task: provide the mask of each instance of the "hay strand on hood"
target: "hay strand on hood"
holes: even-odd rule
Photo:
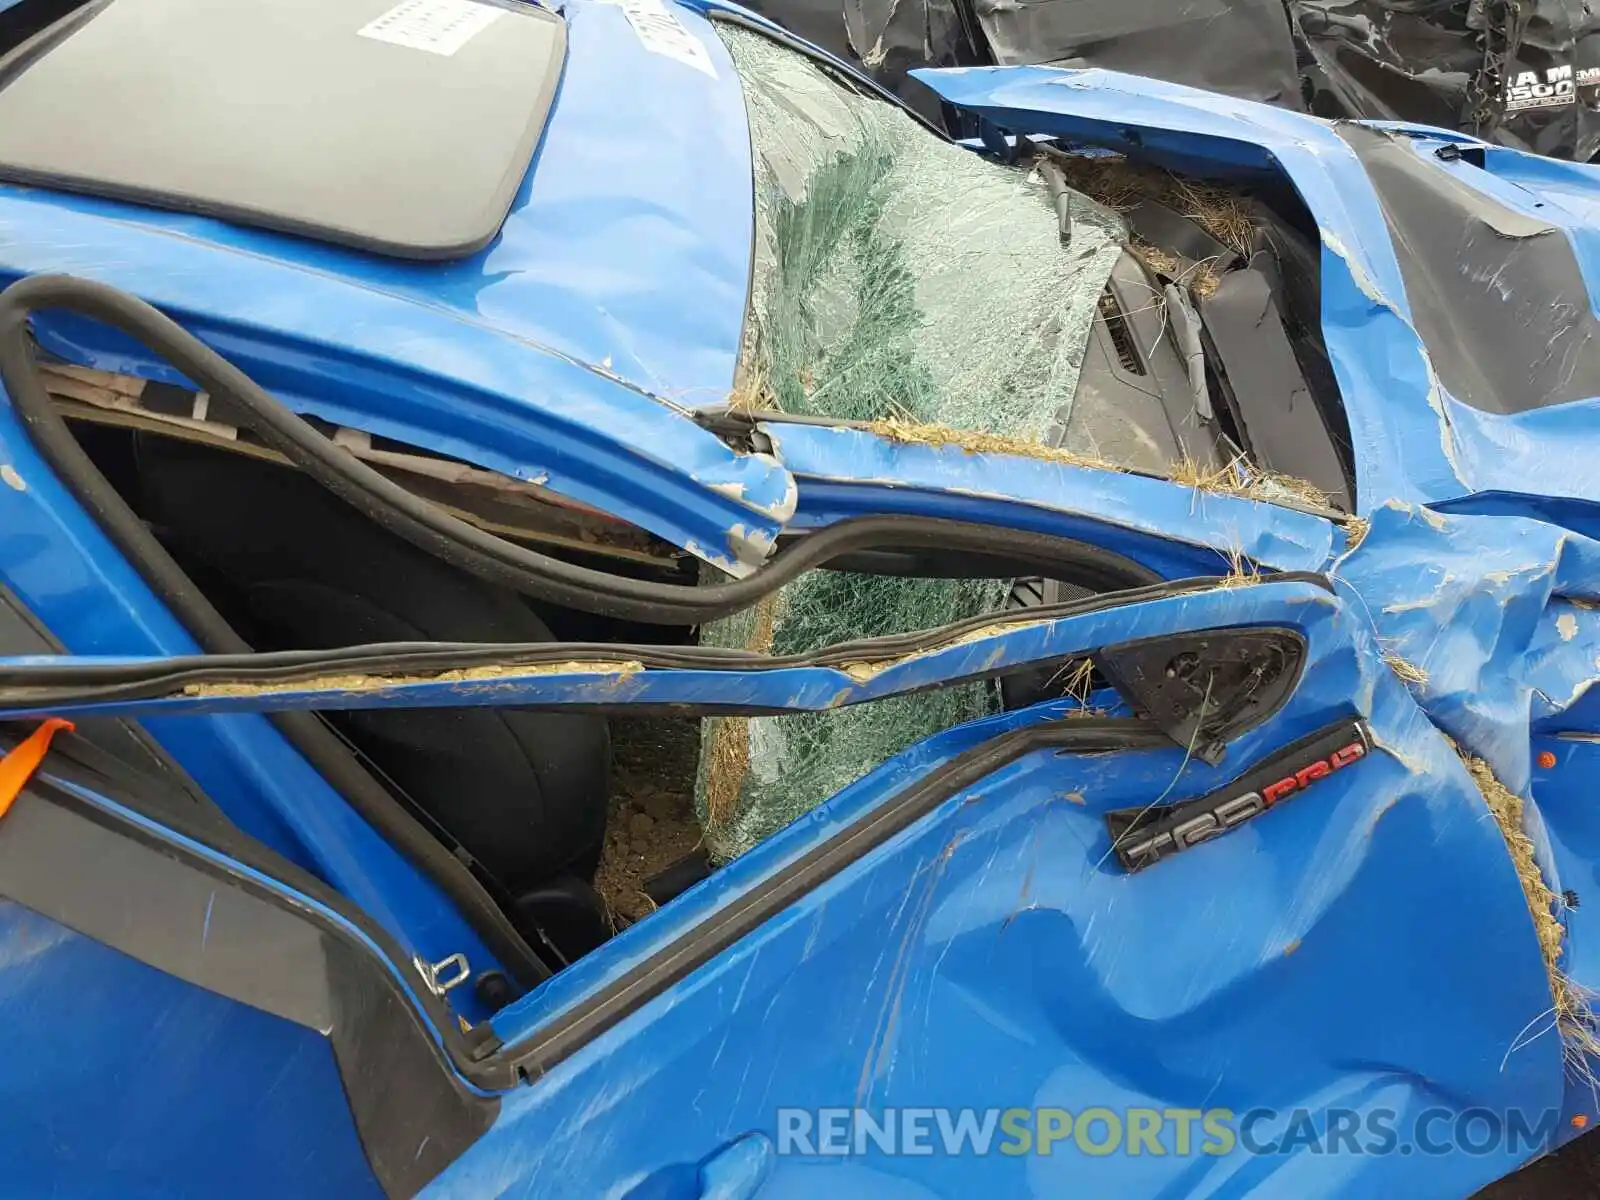
[[[1425,686],[1429,681],[1428,672],[1423,668],[1410,662],[1394,652],[1386,651],[1382,654],[1382,660],[1401,681],[1411,686]]]
[[[1221,580],[1220,587],[1229,588],[1254,585],[1260,582],[1261,574],[1258,564],[1244,554],[1242,546],[1236,543],[1227,550],[1228,573]]]
[[[732,411],[747,414],[778,411],[777,399],[768,386],[764,372],[756,367],[741,366],[737,373],[734,387],[727,397],[728,408]]]

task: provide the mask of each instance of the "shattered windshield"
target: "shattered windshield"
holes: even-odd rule
[[[1073,208],[1071,239],[1064,243],[1048,189],[1029,169],[999,165],[941,139],[895,105],[852,90],[805,55],[739,26],[719,25],[743,81],[756,168],[756,242],[745,381],[767,406],[790,413],[873,420],[896,419],[1038,438],[1073,394],[1096,304],[1120,249],[1120,221],[1082,196]]]
[[[1085,197],[1072,196],[1069,239],[1048,188],[1030,168],[999,165],[943,140],[896,106],[855,90],[803,54],[738,25],[718,25],[743,81],[755,166],[756,236],[751,304],[736,404],[786,413],[894,423],[897,436],[914,439],[922,426],[1000,434],[1038,442],[1053,424],[1065,426],[1099,298],[1121,249],[1120,220]],[[906,746],[944,728],[992,711],[992,685],[974,683],[828,713],[706,721],[697,800],[712,856],[723,860],[741,853]],[[841,641],[938,626],[1002,606],[1011,580],[914,579],[822,571],[810,573],[752,610],[703,629],[704,644],[787,654]]]

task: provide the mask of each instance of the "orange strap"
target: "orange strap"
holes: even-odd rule
[[[56,733],[61,730],[74,731],[75,725],[66,719],[52,717],[46,719],[35,731],[0,758],[0,818],[5,815],[24,786],[38,769]]]

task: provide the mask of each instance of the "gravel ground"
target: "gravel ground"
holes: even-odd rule
[[[643,882],[693,851],[700,843],[700,831],[693,814],[693,793],[699,741],[698,721],[692,718],[612,718],[613,773],[607,838],[595,883],[619,924],[634,922],[656,907],[642,889]]]

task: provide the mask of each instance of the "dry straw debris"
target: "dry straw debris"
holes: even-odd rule
[[[1021,456],[1117,473],[1129,473],[1127,468],[1104,460],[1047,445],[1022,437],[896,419],[864,423],[861,427],[890,441],[935,447],[955,447],[969,453],[989,453]],[[1174,464],[1168,476],[1173,482],[1201,491],[1272,503],[1291,503],[1331,512],[1327,494],[1303,479],[1255,467],[1241,456],[1218,466],[1202,466],[1186,458]]]
[[[867,431],[894,442],[935,447],[956,447],[968,453],[990,453],[1021,456],[1114,472],[1125,472],[1127,469],[1100,459],[1045,445],[1025,437],[959,429],[943,424],[920,423],[899,419],[867,422],[864,427]]]
[[[1589,995],[1560,970],[1559,963],[1565,930],[1556,914],[1557,896],[1546,883],[1535,858],[1533,843],[1524,830],[1524,800],[1501,783],[1486,760],[1456,748],[1501,832],[1521,884],[1544,959],[1553,1000],[1552,1023],[1561,1036],[1570,1066],[1587,1075],[1589,1058],[1600,1054],[1600,1039],[1595,1036]]]
[[[1429,676],[1426,670],[1420,666],[1410,662],[1394,652],[1385,651],[1382,656],[1383,661],[1400,680],[1408,685],[1417,686],[1425,686],[1429,681]]]
[[[1116,154],[1082,155],[1050,152],[1049,159],[1060,167],[1069,185],[1116,212],[1128,212],[1145,199],[1154,200],[1195,221],[1220,243],[1243,256],[1250,252],[1254,228],[1242,199],[1224,189],[1154,167],[1135,164]]]
[[[732,818],[736,812],[741,790],[750,765],[749,755],[750,719],[743,717],[713,718],[709,724],[705,753],[706,828],[713,831]],[[754,609],[754,622],[745,642],[745,649],[762,654],[770,653],[774,637],[778,597],[773,593],[758,601]]]

